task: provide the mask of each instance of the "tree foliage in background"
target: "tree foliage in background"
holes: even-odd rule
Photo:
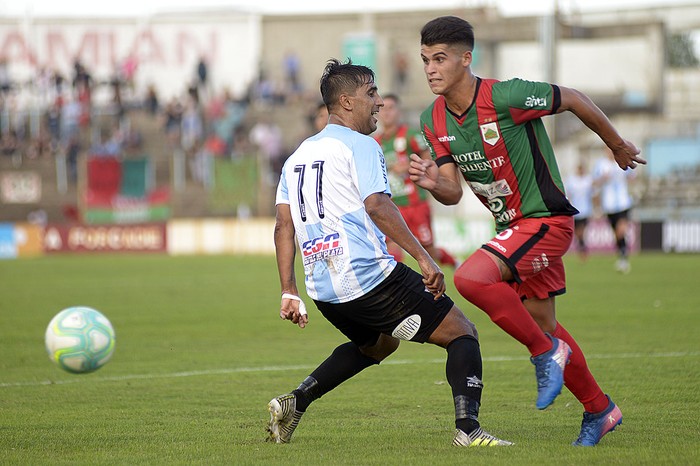
[[[689,68],[698,66],[700,62],[695,54],[693,41],[688,33],[684,33],[680,34],[674,34],[670,36],[667,45],[668,49],[667,54],[668,65],[672,68]]]

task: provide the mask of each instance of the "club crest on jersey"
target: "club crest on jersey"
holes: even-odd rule
[[[481,132],[483,141],[493,146],[497,143],[500,138],[500,135],[496,121],[480,125]]]
[[[405,137],[398,137],[394,139],[394,144],[393,144],[395,152],[401,153],[405,152],[407,148],[407,141]]]

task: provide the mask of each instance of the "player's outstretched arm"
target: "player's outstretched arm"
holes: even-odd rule
[[[280,317],[304,328],[308,322],[308,317],[299,296],[295,277],[294,262],[296,249],[295,240],[295,232],[289,204],[278,204],[276,210],[276,221],[274,231],[274,239],[277,263],[282,295],[280,310]]]
[[[586,95],[575,89],[559,86],[561,94],[561,103],[558,113],[565,111],[571,111],[589,128],[596,133],[611,150],[619,167],[624,170],[628,168],[636,168],[638,164],[647,164],[646,160],[639,156],[640,150],[632,143],[622,138],[602,110]]]
[[[385,193],[376,193],[369,196],[364,202],[367,213],[381,231],[417,260],[423,276],[423,280],[427,288],[437,299],[445,292],[446,286],[444,280],[444,275],[427,251],[423,248],[407,226],[397,207]]]

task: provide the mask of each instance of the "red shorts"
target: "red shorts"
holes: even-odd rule
[[[398,206],[400,212],[410,230],[419,241],[422,246],[431,246],[433,243],[433,236],[431,224],[431,212],[429,203],[425,201],[414,205],[404,206]]]
[[[568,250],[572,241],[574,225],[573,217],[563,216],[540,218],[527,218],[519,221],[511,227],[501,232],[481,247],[492,253],[505,262],[512,272],[515,280],[512,285],[522,299],[531,298],[543,299],[565,293],[566,289],[565,271],[562,257]]]

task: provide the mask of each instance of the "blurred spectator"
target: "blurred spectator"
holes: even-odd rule
[[[408,75],[409,63],[405,54],[401,51],[397,51],[394,57],[393,63],[394,65],[394,85],[396,93],[400,94],[405,92],[408,82]]]
[[[9,70],[7,58],[3,56],[4,57],[0,57],[0,97],[3,97],[8,94],[12,86]]]
[[[86,128],[90,125],[91,115],[91,90],[88,84],[84,81],[80,81],[76,87],[77,97],[77,101],[79,105],[80,112],[79,117],[79,126],[82,128]]]
[[[2,134],[2,138],[0,140],[0,152],[4,158],[11,158],[15,166],[21,165],[20,142],[14,129],[11,129],[7,132]]]
[[[58,104],[59,103],[53,102],[48,108],[45,114],[45,125],[48,131],[49,140],[52,152],[56,150],[61,138],[61,109]]]
[[[78,137],[77,133],[67,141],[64,147],[67,165],[68,178],[71,183],[77,182],[78,174],[78,156],[81,149],[79,137]]]
[[[60,108],[62,105],[64,100],[63,95],[64,91],[65,79],[63,75],[58,71],[54,69],[52,76],[52,81],[54,93],[54,98],[56,103]]]
[[[275,176],[279,173],[278,166],[281,171],[281,163],[283,148],[282,132],[278,125],[273,122],[270,113],[265,113],[261,115],[260,120],[250,129],[249,138],[251,142],[258,150],[263,163],[263,170],[265,170],[267,181],[272,185],[276,184],[276,180]]]
[[[184,109],[178,98],[173,97],[166,106],[164,113],[164,123],[163,128],[166,134],[166,137],[171,148],[180,146],[182,119]]]
[[[74,71],[73,80],[73,86],[77,88],[78,84],[82,84],[89,89],[92,84],[92,77],[86,68],[79,59],[75,59],[73,66],[73,73]]]
[[[253,87],[253,100],[264,105],[274,105],[280,103],[284,103],[284,96],[279,91],[273,80],[269,78],[265,70],[261,67],[258,78]]]
[[[103,156],[122,157],[125,141],[125,134],[121,129],[119,123],[114,123],[108,133],[106,138],[103,138],[103,142],[96,147],[91,148],[92,155]]]
[[[312,126],[314,134],[320,132],[328,124],[329,114],[326,104],[321,101],[316,106],[315,112],[313,116]]]
[[[283,68],[285,73],[286,85],[286,92],[288,96],[296,96],[302,91],[299,79],[300,65],[300,61],[298,56],[293,50],[287,50],[283,59]]]
[[[181,146],[187,154],[192,154],[197,150],[203,139],[204,133],[204,124],[200,110],[195,98],[189,98],[182,115],[181,128]]]
[[[145,96],[144,106],[147,112],[152,116],[156,116],[160,110],[160,106],[157,91],[154,85],[150,84],[147,89],[146,98]]]
[[[67,146],[70,140],[78,137],[79,129],[79,125],[81,114],[81,104],[74,98],[69,97],[65,100],[61,109],[60,123],[61,137],[61,141],[62,145]]]
[[[199,88],[195,85],[191,85],[187,88],[187,92],[188,98],[192,100],[198,108],[201,102]]]
[[[112,99],[113,111],[117,122],[122,123],[126,114],[126,110],[123,102],[122,89],[122,82],[119,75],[115,75],[110,83],[113,92]]]
[[[205,57],[201,56],[197,64],[196,69],[197,87],[202,96],[204,100],[208,100],[210,96],[208,91],[209,79],[208,63]]]
[[[327,108],[323,101],[318,101],[310,108],[307,114],[306,119],[308,126],[298,138],[298,145],[300,145],[305,139],[318,133],[327,125],[329,116]]]
[[[565,181],[565,188],[567,196],[572,204],[579,212],[574,218],[574,232],[575,240],[579,257],[583,260],[587,259],[588,251],[585,239],[585,231],[589,220],[593,214],[593,180],[591,174],[587,172],[585,165],[582,162],[577,165],[576,173],[568,177]]]
[[[134,53],[131,53],[122,61],[119,72],[120,77],[123,82],[132,94],[134,90],[134,82],[136,73],[138,66],[138,60]]]
[[[49,130],[45,125],[40,125],[39,132],[33,139],[29,141],[26,152],[27,159],[36,159],[41,157],[47,153],[51,153],[52,149],[51,136]]]
[[[32,211],[28,213],[27,218],[28,223],[40,226],[45,226],[48,222],[48,216],[47,212],[43,209],[38,209]]]
[[[45,108],[52,104],[55,99],[53,92],[53,76],[50,70],[46,66],[41,66],[37,71],[34,80],[34,86],[37,93],[41,108]]]
[[[242,124],[247,111],[247,104],[245,100],[236,100],[227,88],[223,93],[211,100],[207,112],[207,118],[210,123],[210,131],[219,139],[225,143],[227,152],[231,153],[234,149],[236,132]]]

